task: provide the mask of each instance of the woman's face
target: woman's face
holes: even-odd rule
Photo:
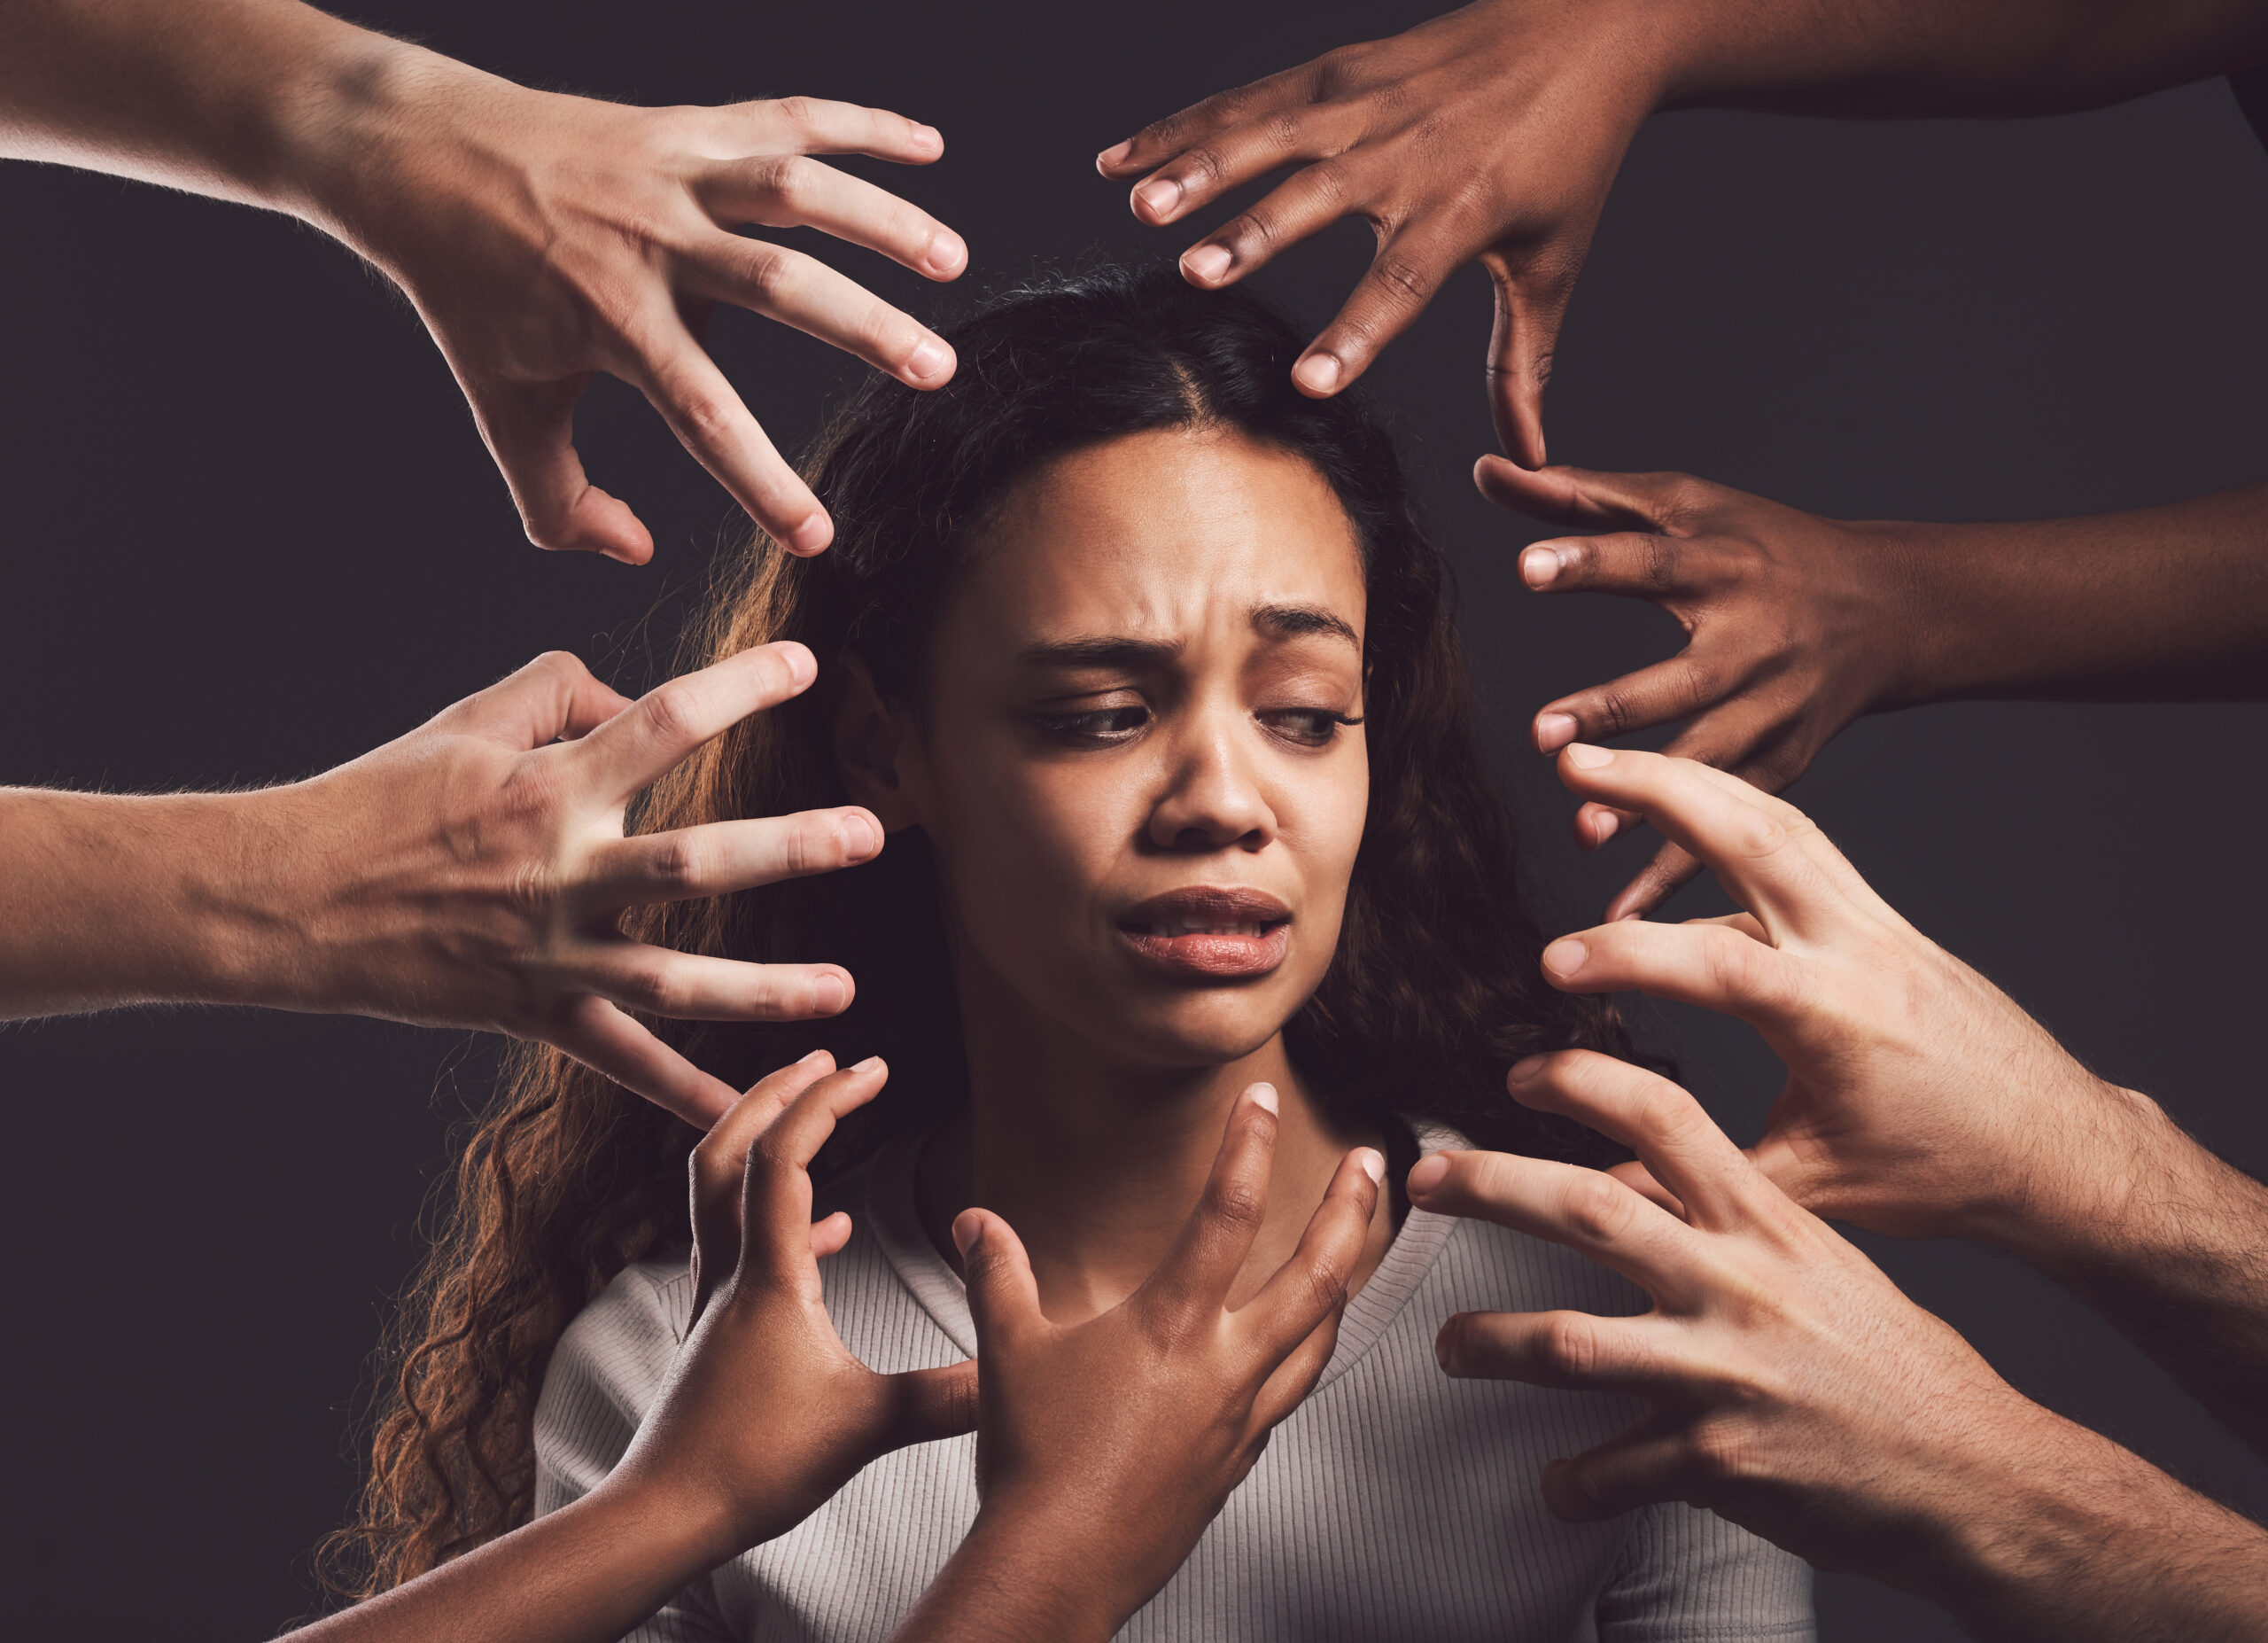
[[[1023,1008],[1136,1066],[1190,1067],[1229,1062],[1262,1047],[1315,990],[1332,960],[1366,813],[1368,771],[1363,715],[1364,588],[1355,528],[1323,478],[1304,461],[1233,433],[1166,430],[1126,436],[1059,460],[1022,480],[1006,498],[938,621],[927,722],[910,733],[902,764],[903,818],[922,826],[936,849],[967,966],[978,965]]]

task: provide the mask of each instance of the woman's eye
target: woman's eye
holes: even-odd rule
[[[1329,745],[1342,726],[1359,725],[1363,720],[1335,712],[1317,709],[1280,709],[1262,712],[1257,716],[1274,734],[1300,745],[1316,747]]]
[[[1124,741],[1144,728],[1151,717],[1149,709],[1138,704],[1115,706],[1068,714],[1045,714],[1036,716],[1033,722],[1045,734],[1072,745],[1091,747],[1107,745]]]

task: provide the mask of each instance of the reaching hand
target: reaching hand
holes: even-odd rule
[[[1967,1235],[2004,1244],[2030,1242],[2042,1226],[2108,1213],[2148,1133],[2157,1151],[2148,1102],[2093,1077],[1992,984],[1922,935],[1876,895],[1813,822],[1792,806],[1706,766],[1659,755],[1576,744],[1560,753],[1561,779],[1586,800],[1637,813],[1713,870],[1744,914],[1672,924],[1626,919],[1560,938],[1543,953],[1544,974],[1561,989],[1588,993],[1635,990],[1720,1011],[1750,1022],[1789,1069],[1789,1079],[1751,1155],[1765,1175],[1812,1212],[1899,1235]]]
[[[329,168],[313,214],[393,276],[408,292],[447,356],[536,546],[597,551],[634,565],[650,557],[653,541],[629,506],[589,482],[572,441],[573,412],[594,372],[602,370],[639,387],[685,445],[762,526],[793,552],[817,553],[831,541],[832,525],[701,345],[714,304],[732,303],[789,324],[925,390],[944,385],[955,370],[951,348],[920,323],[808,254],[733,231],[740,226],[811,227],[882,253],[933,280],[955,278],[968,261],[964,242],[924,211],[809,156],[849,153],[927,165],[944,152],[937,131],[890,112],[801,97],[718,107],[641,108],[525,89],[424,53],[399,76],[402,97],[378,116],[378,135]]]
[[[1907,566],[1889,528],[1823,519],[1719,485],[1678,474],[1619,475],[1558,467],[1529,473],[1498,457],[1482,457],[1474,474],[1483,494],[1502,507],[1552,523],[1607,533],[1534,543],[1521,552],[1522,580],[1540,593],[1599,592],[1643,598],[1676,616],[1689,639],[1677,657],[1546,705],[1533,721],[1534,745],[1549,754],[1578,739],[1599,740],[1689,718],[1666,751],[1725,769],[1769,793],[1790,785],[1827,743],[1858,716],[1896,699],[1902,673],[1916,661],[1914,633],[1899,593]],[[1610,921],[1649,912],[1699,871],[1696,860],[1673,842],[1608,907]],[[1591,850],[1643,819],[1636,812],[1587,803],[1574,819],[1577,844]]]
[[[1925,1546],[1918,1524],[1961,1514],[1972,1474],[2009,1460],[2002,1447],[2055,1421],[2013,1391],[1948,1326],[1915,1306],[1859,1251],[1764,1178],[1682,1089],[1658,1076],[1590,1051],[1533,1057],[1512,1069],[1508,1087],[1524,1105],[1571,1116],[1632,1148],[1682,1207],[1674,1214],[1606,1173],[1549,1161],[1490,1153],[1435,1153],[1411,1169],[1411,1201],[1436,1212],[1479,1217],[1568,1247],[1632,1280],[1654,1299],[1653,1311],[1631,1319],[1573,1312],[1459,1314],[1443,1324],[1437,1348],[1448,1373],[1639,1395],[1653,1406],[1647,1417],[1606,1444],[1544,1471],[1544,1499],[1562,1517],[1591,1522],[1654,1502],[1684,1499],[1710,1508],[1819,1564],[1897,1577]]]
[[[816,674],[808,650],[788,642],[755,648],[626,702],[566,654],[548,654],[392,744],[310,782],[250,797],[268,809],[284,855],[274,876],[288,885],[296,962],[291,997],[251,1000],[496,1031],[548,1042],[704,1128],[739,1098],[663,1043],[624,1009],[687,1020],[788,1020],[835,1015],[850,1002],[852,978],[833,964],[761,965],[666,950],[625,937],[617,923],[629,907],[722,894],[864,861],[882,848],[881,826],[859,807],[721,822],[672,832],[624,837],[625,810],[634,797],[734,723],[800,693]]]
[[[1098,157],[1105,177],[1138,178],[1131,201],[1138,218],[1157,226],[1175,222],[1238,187],[1288,164],[1302,167],[1264,198],[1184,251],[1180,264],[1192,283],[1215,288],[1237,280],[1348,215],[1368,221],[1379,239],[1371,268],[1346,305],[1293,366],[1294,382],[1319,398],[1351,384],[1423,310],[1454,269],[1478,258],[1495,282],[1496,318],[1488,365],[1492,410],[1504,450],[1531,467],[1546,460],[1541,405],[1562,319],[1610,186],[1633,135],[1658,99],[1666,30],[1654,20],[1577,0],[1483,0],[1390,39],[1353,46],[1203,102],[1149,127]]]
[[[1073,1327],[1056,1327],[1043,1315],[1025,1249],[1004,1219],[979,1208],[962,1212],[952,1230],[962,1252],[983,1367],[977,1466],[983,1505],[967,1546],[898,1639],[1036,1636],[1107,1638],[1173,1574],[1263,1449],[1270,1430],[1305,1398],[1330,1360],[1347,1295],[1371,1222],[1384,1160],[1366,1148],[1346,1156],[1293,1254],[1251,1299],[1232,1312],[1226,1301],[1263,1218],[1277,1124],[1273,1089],[1253,1085],[1233,1107],[1211,1178],[1176,1248],[1140,1289],[1113,1310]],[[994,1630],[970,1625],[953,1613],[966,1584],[1014,1589],[1020,1606],[1047,1608],[1048,1618],[997,1616]]]
[[[823,1051],[761,1080],[696,1146],[690,1164],[696,1284],[695,1323],[652,1409],[608,1485],[663,1491],[701,1521],[716,1522],[715,1562],[795,1527],[873,1460],[900,1446],[967,1433],[976,1422],[977,1372],[974,1362],[883,1376],[869,1369],[844,1347],[827,1314],[817,1259],[842,1249],[850,1232],[850,1218],[839,1212],[813,1226],[808,1165],[841,1117],[877,1094],[888,1075],[879,1060],[837,1071]]]

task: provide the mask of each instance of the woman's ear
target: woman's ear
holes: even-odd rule
[[[865,659],[846,650],[839,659],[844,682],[836,710],[832,739],[836,769],[850,800],[873,812],[889,833],[920,822],[911,788],[920,759],[911,712],[891,707],[882,699]]]

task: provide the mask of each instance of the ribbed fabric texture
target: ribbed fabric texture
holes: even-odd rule
[[[1570,1525],[1550,1515],[1535,1483],[1543,1461],[1602,1443],[1637,1416],[1639,1405],[1619,1398],[1446,1378],[1432,1349],[1439,1323],[1456,1311],[1570,1308],[1619,1315],[1644,1308],[1635,1288],[1555,1246],[1488,1225],[1412,1211],[1377,1273],[1349,1304],[1334,1356],[1314,1395],[1285,1422],[1181,1570],[1119,1635],[1131,1643],[1233,1638],[1296,1643],[1384,1639],[1688,1643],[1814,1639],[1808,1568],[1713,1515],[1673,1503],[1601,1524]],[[631,1636],[641,1643],[820,1642],[879,1643],[925,1591],[975,1518],[973,1436],[885,1455],[799,1527],[715,1570]],[[536,1413],[537,1512],[555,1510],[596,1485],[623,1454],[678,1350],[691,1310],[688,1265],[683,1257],[629,1268],[575,1320],[553,1356]],[[814,1214],[850,1211],[852,1241],[821,1267],[830,1313],[847,1346],[886,1373],[956,1362],[975,1348],[963,1285],[921,1234],[913,1205],[916,1142],[905,1141],[823,1193]],[[1426,1151],[1462,1144],[1452,1133],[1420,1131]]]

